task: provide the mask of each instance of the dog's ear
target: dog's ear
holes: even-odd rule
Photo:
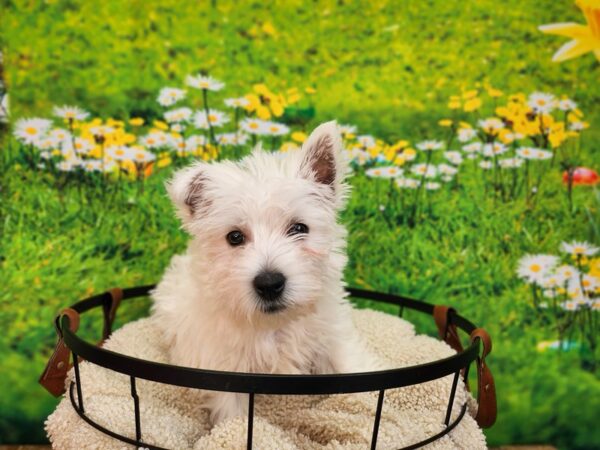
[[[196,164],[178,171],[174,174],[171,180],[167,182],[166,187],[170,197],[176,207],[178,216],[180,217],[184,225],[187,225],[198,211],[202,209],[208,202],[204,196],[204,190],[207,180],[205,173],[206,169],[206,164],[202,163],[196,163]]]
[[[336,198],[342,197],[344,188],[343,183],[348,171],[348,166],[344,158],[341,134],[336,121],[331,121],[320,125],[313,131],[302,147],[302,158],[300,166],[300,173],[302,177],[313,180],[318,183],[330,186]]]

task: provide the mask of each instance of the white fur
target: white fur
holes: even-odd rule
[[[184,227],[192,236],[187,252],[174,258],[154,293],[153,313],[169,346],[171,362],[183,366],[226,371],[298,374],[357,372],[379,368],[379,364],[362,343],[351,322],[351,308],[345,297],[342,275],[346,263],[345,246],[346,231],[337,221],[337,213],[344,205],[348,190],[345,178],[349,167],[343,157],[341,140],[335,121],[319,126],[311,135],[301,150],[281,155],[256,150],[240,162],[199,163],[176,173],[168,188]],[[277,313],[264,313],[252,284],[254,277],[265,269],[283,272],[287,280],[283,297],[286,307]],[[206,402],[214,422],[246,413],[247,397],[239,394],[206,393]],[[323,157],[335,166],[335,176],[330,185],[317,181],[318,161]],[[237,247],[230,246],[225,237],[231,230],[241,230],[246,236],[245,244]],[[287,236],[290,225],[299,222],[309,226],[309,233],[302,238]],[[189,206],[190,190],[194,182],[198,182],[195,207]]]

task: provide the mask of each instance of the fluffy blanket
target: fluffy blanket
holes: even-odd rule
[[[255,399],[254,448],[281,450],[316,449],[321,450],[369,448],[378,393],[362,393],[325,396],[269,396],[257,395]],[[137,379],[143,440],[154,445],[175,449],[243,449],[246,444],[246,420],[241,418],[229,420],[211,428],[207,412],[199,406],[197,390],[176,387]],[[395,449],[418,442],[442,430],[452,378],[449,376],[432,382],[386,391],[378,439],[377,449]],[[355,310],[353,315],[354,322],[374,352],[395,366],[400,367],[428,362],[451,355],[454,351],[444,343],[430,337],[415,334],[412,324],[393,316],[370,310]],[[80,366],[84,404],[87,414],[100,424],[123,435],[135,437],[133,403],[130,393],[129,377],[83,362]],[[78,417],[66,396],[46,421],[46,430],[54,449],[120,449],[132,447],[98,432]],[[150,317],[130,323],[115,332],[105,344],[105,348],[134,357],[168,363],[167,353],[158,330]],[[452,432],[425,448],[430,449],[486,449],[485,437],[468,412]],[[462,404],[467,401],[472,415],[474,402],[460,381],[452,417],[456,417]],[[73,376],[71,369],[67,384]]]

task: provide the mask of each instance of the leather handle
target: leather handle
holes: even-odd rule
[[[438,329],[439,337],[458,353],[463,352],[463,347],[459,337],[456,325],[452,323],[451,316],[456,313],[456,309],[443,305],[435,305],[434,307],[433,314],[434,320]]]
[[[485,361],[486,356],[489,355],[492,349],[492,342],[488,333],[482,328],[477,328],[471,333],[470,338],[472,343],[479,339],[483,345],[482,354],[477,359],[478,396],[477,400],[478,404],[478,410],[475,419],[480,427],[485,428],[489,428],[495,423],[497,415],[497,405],[495,385],[492,373]]]
[[[107,294],[106,300],[103,305],[104,321],[103,331],[102,335],[102,339],[98,345],[102,345],[106,339],[110,336],[112,332],[112,328],[116,315],[117,310],[123,298],[123,293],[122,289],[118,288],[114,288],[109,290],[106,294]]]
[[[53,395],[58,396],[62,395],[65,391],[65,381],[67,373],[71,366],[69,363],[71,353],[68,347],[64,343],[62,332],[60,328],[60,320],[65,315],[69,317],[69,330],[74,333],[79,329],[80,317],[78,312],[70,308],[65,308],[55,317],[55,325],[58,338],[54,351],[49,360],[38,382]]]

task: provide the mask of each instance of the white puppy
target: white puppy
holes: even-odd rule
[[[198,163],[177,172],[168,186],[168,190],[186,230],[192,237],[186,254],[174,257],[161,282],[153,293],[153,312],[169,346],[172,363],[196,368],[242,372],[293,374],[318,374],[369,371],[380,367],[376,359],[368,352],[358,336],[351,319],[351,307],[345,298],[343,270],[346,263],[345,246],[346,230],[337,222],[337,213],[344,205],[349,189],[344,181],[348,171],[339,131],[335,121],[318,126],[300,150],[278,155],[257,150],[240,162]],[[214,392],[207,394],[207,406],[214,422],[247,413],[247,395]]]

